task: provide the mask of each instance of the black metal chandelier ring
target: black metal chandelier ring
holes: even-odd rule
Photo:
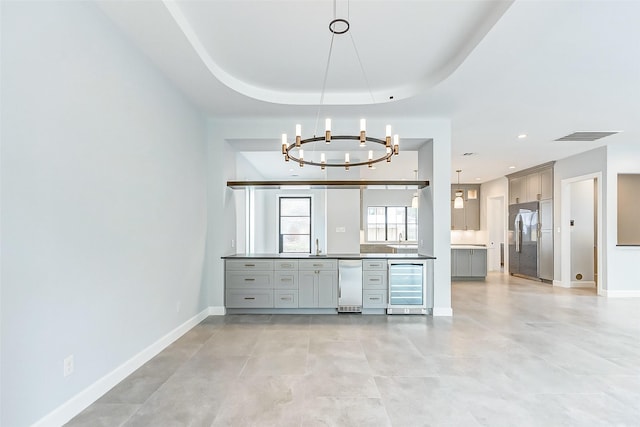
[[[330,31],[335,34],[343,34],[349,31],[350,27],[350,25],[348,21],[344,19],[338,18],[339,19],[335,19],[330,22],[329,27]],[[343,24],[347,27],[343,30],[338,30],[335,28],[337,24]]]
[[[300,164],[301,166],[305,164],[309,165],[325,167],[344,167],[370,165],[387,160],[390,161],[390,159],[394,154],[395,146],[393,147],[389,145],[389,141],[367,136],[365,139],[368,142],[376,143],[385,147],[384,153],[382,156],[358,162],[327,163],[305,160],[291,154],[292,150],[299,149],[305,144],[323,141],[326,141],[325,136],[303,139],[301,139],[299,145],[291,144],[287,147],[284,154],[286,159],[290,159]],[[358,135],[332,135],[330,140],[348,140],[361,141],[360,136]]]

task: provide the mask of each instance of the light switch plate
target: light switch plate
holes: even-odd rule
[[[346,232],[346,228],[344,227],[336,227],[336,232],[339,233],[344,233]]]

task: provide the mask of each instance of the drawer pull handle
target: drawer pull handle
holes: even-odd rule
[[[255,281],[255,278],[246,278],[243,280],[248,281]]]
[[[286,264],[281,264],[282,267],[292,267],[292,264],[288,263]]]
[[[373,282],[374,281],[378,282],[379,281],[381,280],[378,278],[370,278],[369,280]]]
[[[378,264],[370,264],[371,267],[379,267],[382,265]]]
[[[378,297],[372,297],[368,298],[372,301],[376,301],[381,299]]]
[[[293,299],[290,297],[281,297],[281,300],[284,301],[290,301]]]
[[[245,267],[255,267],[255,264],[244,264]]]
[[[322,264],[313,264],[314,267],[321,267],[324,265]]]
[[[255,297],[244,297],[244,300],[255,300]]]
[[[290,278],[281,278],[281,281],[284,282],[290,282],[293,280]]]

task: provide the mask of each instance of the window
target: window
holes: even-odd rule
[[[383,206],[381,207],[371,206],[367,208],[367,241],[373,242],[378,241],[417,241],[417,209],[405,206]]]
[[[311,253],[311,197],[279,197],[279,253]]]

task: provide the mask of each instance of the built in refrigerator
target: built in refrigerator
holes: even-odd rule
[[[509,206],[509,273],[513,275],[518,275],[533,278],[539,278],[539,273],[538,255],[539,253],[539,239],[541,232],[539,218],[539,202],[529,202]]]

